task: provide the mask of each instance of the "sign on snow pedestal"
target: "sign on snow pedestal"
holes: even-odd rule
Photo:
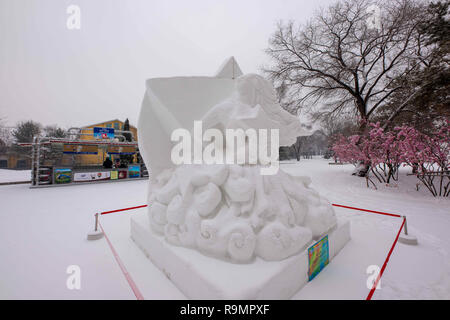
[[[329,262],[329,248],[328,235],[327,235],[308,249],[309,269],[308,273],[309,281],[315,278],[325,267]]]

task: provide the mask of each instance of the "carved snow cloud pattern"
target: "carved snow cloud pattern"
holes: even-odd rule
[[[235,262],[246,263],[252,261],[256,255],[266,260],[282,260],[299,252],[307,246],[313,238],[316,239],[333,227],[337,222],[332,206],[309,186],[309,178],[292,176],[282,171],[272,176],[261,176],[257,166],[221,165],[183,165],[165,171],[158,176],[152,187],[150,199],[149,218],[152,229],[172,244],[196,249],[207,255]]]

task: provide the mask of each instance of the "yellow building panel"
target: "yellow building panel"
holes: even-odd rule
[[[80,136],[80,140],[93,140],[93,127],[113,128],[116,130],[123,130],[124,122],[116,119],[114,120],[108,121],[83,127],[81,133],[90,135],[84,135]],[[78,164],[85,165],[95,165],[102,164],[104,160],[108,157],[107,151],[99,148],[97,155],[89,155],[91,154],[83,155],[77,155],[76,158]],[[133,134],[134,140],[137,141],[137,128],[130,125],[130,130]],[[115,158],[113,155],[111,159]],[[115,156],[118,157],[118,155]]]

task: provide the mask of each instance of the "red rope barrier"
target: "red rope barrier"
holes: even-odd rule
[[[102,212],[100,214],[102,215],[112,213],[124,211],[130,210],[137,209],[145,207],[147,207],[147,205],[142,205],[138,206],[126,208],[114,210]]]
[[[405,224],[406,218],[401,216],[401,215],[383,212],[359,208],[336,204],[332,204],[333,206],[338,207],[355,210],[372,213],[390,216],[395,217],[403,218],[402,224],[398,232],[394,242],[391,248],[376,280],[366,299],[370,301],[374,293],[384,271],[386,267],[390,257],[397,243],[400,234]],[[138,300],[143,298],[131,277],[128,273],[123,265],[109,240],[104,232],[102,227],[100,223],[99,224],[111,249],[123,272],[134,292]],[[112,213],[125,211],[147,207],[147,205],[142,205],[138,206],[120,209],[102,212],[100,214],[102,215]]]
[[[137,299],[138,300],[144,300],[144,298],[131,276],[128,272],[126,268],[118,255],[109,239],[106,234],[99,220],[99,225],[110,248],[120,268],[131,288],[133,292]]]
[[[342,205],[336,204],[332,204],[333,206],[338,207],[355,210],[373,213],[390,216],[397,217],[402,217],[401,215],[383,212],[365,209],[353,207]],[[139,206],[131,207],[120,209],[108,211],[105,211],[100,213],[101,215],[118,212],[136,209],[147,207],[147,205],[141,205]]]
[[[390,257],[396,245],[400,234],[404,226],[406,219],[407,218],[403,217],[403,221],[401,226],[399,230],[392,246],[386,258],[378,276],[377,277],[375,282],[366,299],[367,300],[371,300],[372,297],[375,291],[379,281],[386,267]]]
[[[336,207],[340,207],[348,209],[363,211],[373,213],[390,216],[399,217],[401,218],[402,216],[397,214],[393,214],[384,212],[370,210],[353,207],[346,206],[337,204],[331,204]]]

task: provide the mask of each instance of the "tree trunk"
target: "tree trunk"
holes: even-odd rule
[[[360,102],[361,103],[357,103],[358,107],[358,109],[362,118],[358,131],[359,135],[363,135],[365,132],[367,128],[368,120],[366,113],[365,115],[365,110],[366,110],[365,106]],[[370,169],[370,165],[362,165],[364,164],[361,160],[358,164],[357,169],[352,175],[355,175],[361,177],[366,177]]]

